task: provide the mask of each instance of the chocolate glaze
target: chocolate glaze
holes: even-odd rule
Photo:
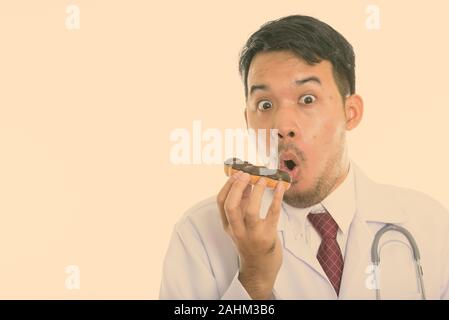
[[[242,161],[241,159],[235,158],[228,158],[223,164],[230,166],[236,170],[240,170],[247,173],[251,175],[262,176],[271,179],[284,181],[291,184],[291,179],[290,175],[286,172],[281,170],[275,169],[270,169],[263,166],[256,166],[246,161]]]
[[[241,159],[237,158],[228,158],[224,163],[224,164],[232,167],[233,169],[238,170],[243,170],[244,167],[248,166],[252,166],[252,164],[246,161],[242,161]]]
[[[275,169],[270,169],[263,166],[258,166],[250,165],[252,166],[247,166],[242,169],[242,171],[251,174],[249,175],[254,175],[261,176],[275,180],[281,180],[286,182],[291,183],[291,178],[289,174],[287,172]]]

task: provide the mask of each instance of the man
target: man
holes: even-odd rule
[[[314,18],[296,15],[269,22],[250,37],[240,56],[240,71],[244,82],[246,99],[245,119],[248,127],[256,129],[278,129],[280,167],[291,175],[292,183],[287,192],[279,186],[274,190],[267,190],[265,179],[260,179],[254,187],[250,186],[248,175],[240,173],[230,177],[214,199],[205,200],[188,211],[175,228],[165,260],[160,295],[164,299],[376,299],[376,291],[383,299],[416,299],[424,296],[431,299],[449,299],[449,215],[446,209],[429,197],[416,191],[374,183],[347,157],[346,132],[358,126],[363,116],[363,101],[355,92],[355,59],[352,47],[343,36],[326,24]],[[378,269],[371,262],[371,247],[376,234],[387,223],[405,228],[413,236],[420,251],[420,260],[424,273],[421,289],[411,244],[403,234],[397,231],[389,231],[382,236],[375,251],[381,255]]]

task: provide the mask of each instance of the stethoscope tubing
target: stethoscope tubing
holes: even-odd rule
[[[424,301],[426,298],[424,285],[423,278],[423,272],[422,267],[420,261],[420,254],[419,249],[414,238],[410,232],[406,229],[402,227],[395,224],[387,224],[379,230],[376,234],[373,240],[371,248],[371,261],[374,267],[374,275],[376,286],[375,288],[376,292],[376,299],[381,300],[379,281],[377,278],[377,271],[380,263],[380,259],[379,242],[382,236],[387,232],[392,231],[396,231],[404,235],[407,239],[411,246],[418,281],[418,285],[421,293],[421,297]]]

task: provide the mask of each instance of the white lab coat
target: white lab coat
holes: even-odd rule
[[[371,243],[376,232],[386,223],[394,223],[404,227],[411,232],[420,250],[425,290],[428,299],[449,299],[449,212],[440,204],[426,195],[413,190],[375,183],[371,180],[352,162],[354,170],[356,197],[356,213],[350,227],[346,246],[342,279],[340,293],[338,297],[316,258],[304,241],[295,238],[287,222],[288,217],[285,212],[281,212],[278,228],[278,234],[283,245],[283,261],[274,286],[273,295],[275,299],[375,299],[373,275],[370,259]],[[239,261],[238,254],[229,236],[224,232],[214,196],[198,204],[185,213],[182,219],[176,224],[164,262],[160,294],[160,299],[251,299],[238,279]],[[382,237],[379,246],[381,250],[381,262],[377,273],[380,279],[381,298],[386,299],[419,299],[420,297],[412,253],[405,237],[396,232],[389,232]],[[272,198],[272,192],[267,190],[263,198],[261,216],[265,215]]]

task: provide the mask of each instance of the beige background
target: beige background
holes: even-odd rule
[[[242,110],[244,104],[243,89],[237,71],[238,53],[248,36],[267,20],[295,13],[309,14],[326,21],[346,36],[355,48],[357,56],[357,87],[365,102],[365,115],[360,127],[350,133],[350,151],[352,158],[375,180],[425,191],[449,208],[448,168],[448,100],[449,48],[447,44],[449,6],[447,1],[299,1],[98,1],[1,1],[0,9],[0,298],[157,298],[163,258],[173,226],[186,209],[198,201],[215,193],[225,180],[221,166],[174,166],[169,163],[169,133],[175,128],[191,128],[193,120],[202,120],[204,128],[234,128],[244,126]],[[66,6],[71,3],[79,5],[81,29],[72,31],[65,29]],[[67,265],[78,265],[81,271],[81,289],[68,291],[65,286]],[[381,30],[368,30],[365,25],[369,3],[380,7]]]

